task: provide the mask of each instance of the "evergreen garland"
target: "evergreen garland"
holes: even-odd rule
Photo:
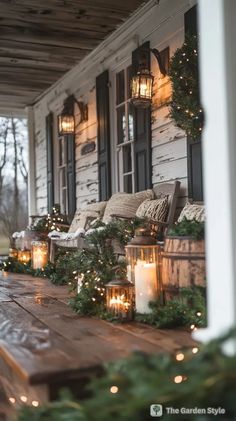
[[[171,58],[169,74],[172,86],[173,93],[172,94],[172,101],[170,105],[170,116],[175,121],[176,125],[182,129],[193,139],[197,139],[200,137],[203,126],[203,111],[201,107],[199,94],[200,88],[199,83],[198,60],[198,44],[196,36],[186,35],[185,41],[182,47],[176,50],[175,54]]]
[[[70,394],[64,392],[60,400],[43,405],[36,408],[24,406],[19,413],[19,421],[36,421],[40,420],[61,421],[146,421],[150,420],[150,404],[163,405],[163,415],[161,419],[165,421],[179,420],[184,421],[203,419],[207,421],[218,418],[227,421],[234,420],[236,416],[236,356],[224,353],[224,345],[230,340],[235,342],[236,334],[235,328],[225,335],[204,345],[187,350],[182,350],[173,355],[168,353],[153,355],[149,355],[137,352],[129,357],[106,366],[104,376],[98,379],[93,379],[89,387],[90,396],[86,399],[78,403]],[[169,414],[165,411],[167,407],[179,408],[206,408],[206,414],[199,415],[198,413],[188,414],[189,413]],[[222,408],[223,412],[214,415],[207,408]],[[178,360],[178,354],[183,358]]]

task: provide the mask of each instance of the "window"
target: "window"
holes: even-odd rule
[[[116,109],[116,152],[118,188],[119,191],[124,192],[131,193],[135,191],[134,166],[134,108],[130,101],[131,94],[130,90],[131,70],[131,66],[129,66],[116,73],[115,105]]]

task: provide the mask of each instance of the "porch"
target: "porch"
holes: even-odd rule
[[[196,344],[188,331],[180,329],[159,330],[136,322],[123,324],[106,322],[96,318],[82,317],[74,313],[68,306],[68,286],[53,286],[47,279],[37,278],[25,275],[3,273],[0,278],[0,333],[1,345],[0,349],[1,381],[2,386],[1,411],[6,413],[10,419],[11,411],[24,403],[31,406],[38,406],[58,397],[58,393],[62,387],[70,387],[77,398],[81,399],[86,396],[86,389],[89,379],[102,374],[104,362],[112,362],[125,357],[134,352],[143,352],[149,354],[168,352],[175,354],[184,348],[194,348]]]
[[[48,10],[44,1],[37,13],[29,8],[30,1],[26,1],[27,19],[33,14],[33,27],[27,24],[27,29],[9,29],[7,23],[2,35],[6,47],[1,47],[4,55],[15,54],[15,44],[19,47],[21,59],[12,57],[10,69],[3,60],[0,104],[2,114],[27,115],[29,124],[29,215],[45,216],[44,224],[53,222],[55,204],[59,204],[63,215],[71,222],[74,216],[83,214],[89,206],[107,204],[114,195],[129,195],[150,194],[149,201],[160,200],[154,194],[156,188],[180,182],[181,186],[171,223],[176,222],[187,202],[202,202],[204,185],[204,200],[206,204],[207,304],[208,326],[197,330],[192,323],[193,334],[179,329],[161,330],[136,322],[113,324],[95,317],[79,316],[66,305],[70,294],[65,286],[54,286],[45,278],[44,265],[39,264],[49,244],[37,244],[39,258],[33,270],[40,270],[41,278],[2,272],[0,282],[0,356],[3,363],[5,396],[12,405],[27,404],[37,407],[55,396],[62,384],[69,385],[73,391],[76,382],[81,394],[88,378],[101,374],[101,364],[128,356],[136,350],[147,352],[147,366],[153,353],[165,353],[168,360],[164,377],[176,405],[185,405],[177,390],[171,388],[172,383],[181,384],[184,399],[188,398],[195,406],[203,397],[196,394],[206,379],[202,373],[202,382],[195,383],[185,374],[184,369],[188,370],[188,357],[180,374],[177,364],[185,359],[183,352],[178,352],[183,346],[199,352],[194,340],[206,342],[219,336],[235,325],[235,238],[235,132],[234,70],[236,66],[232,41],[235,37],[235,25],[232,18],[236,13],[234,1],[215,0],[213,10],[211,0],[199,0],[201,90],[202,104],[197,103],[197,110],[184,105],[183,114],[198,119],[203,107],[206,119],[202,136],[193,140],[186,129],[175,124],[169,113],[172,92],[169,78],[151,53],[158,49],[167,69],[177,47],[183,47],[189,34],[194,38],[198,35],[196,2],[191,0],[165,0],[144,2],[141,9],[137,9],[141,2],[134,0],[126,3],[125,11],[115,4],[111,7],[107,0],[102,1],[102,13],[98,6],[100,1],[83,2],[90,14],[70,2],[71,10],[62,10],[57,2],[53,2],[55,10]],[[109,261],[108,278],[112,280],[118,260],[104,253],[104,245],[111,253],[110,241],[96,237],[99,266],[88,256],[84,256],[77,246],[77,254],[61,257],[59,271],[70,268],[70,277],[79,289],[73,293],[78,299],[81,283],[91,307],[84,309],[84,315],[89,313],[94,302],[105,306],[104,294],[107,273],[100,268]],[[222,343],[225,350],[235,353],[235,337],[231,336],[231,342],[221,340],[198,358],[196,373],[205,367],[208,375],[212,375],[208,357],[214,361],[213,368],[218,371],[217,356],[228,363],[222,382],[214,383],[218,393],[208,396],[207,386],[204,392],[214,407],[220,399],[221,389],[230,415],[235,413],[235,402],[232,396],[235,386],[230,364],[235,367],[235,361],[222,354]],[[147,53],[145,60],[146,71],[155,75],[152,95],[148,99],[150,108],[134,108],[130,92],[131,74],[137,75],[137,62],[144,48]],[[159,266],[157,261],[137,257],[132,269],[139,279],[144,280],[144,264]],[[53,26],[52,34],[36,32],[34,26],[40,22],[40,15],[45,16],[49,26]],[[121,399],[126,390],[121,378],[109,388],[111,396],[119,391]],[[63,114],[69,116],[73,131],[63,132],[58,124]],[[73,25],[64,38],[61,25],[64,18]],[[107,231],[111,228],[99,213],[98,227]],[[143,392],[142,387],[134,394],[138,411],[133,414],[140,416],[138,401]],[[166,240],[166,222],[159,219],[162,239]],[[123,312],[126,316],[130,303],[122,300]],[[17,1],[10,15],[21,12]],[[101,12],[109,22],[108,26],[101,23]],[[107,396],[107,377],[101,403]],[[77,20],[81,21],[83,31],[77,32]],[[145,396],[144,405],[149,409],[150,397]],[[33,269],[23,261],[24,269],[29,273]],[[81,308],[79,299],[73,309],[79,312]],[[216,39],[219,53],[209,55],[215,48]],[[19,253],[27,252],[28,260],[31,252],[24,247]],[[28,73],[24,76],[21,66],[21,60]],[[73,266],[76,261],[87,270]],[[190,385],[191,397],[188,393],[185,381]],[[40,39],[41,35],[46,41],[42,48]],[[221,173],[216,183],[216,174],[220,167]],[[162,393],[163,402],[171,404]],[[54,11],[60,17],[58,21],[53,16]],[[216,24],[208,28],[210,19]],[[133,221],[136,217],[137,207],[132,215]],[[4,7],[5,20],[9,11]],[[59,51],[63,46],[63,61]],[[194,308],[195,316],[202,313]],[[194,49],[194,58],[200,54]],[[197,125],[197,129],[200,133],[203,127]],[[31,34],[32,40],[27,39],[27,33]],[[127,276],[130,269],[126,264]]]

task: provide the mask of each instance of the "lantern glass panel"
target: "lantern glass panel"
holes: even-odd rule
[[[62,114],[58,116],[58,130],[60,135],[73,134],[75,133],[75,120],[73,115],[67,114]]]
[[[128,280],[134,284],[135,284],[135,268],[137,264],[140,264],[140,262],[144,262],[146,264],[153,264],[157,265],[158,263],[158,252],[159,246],[157,245],[133,245],[129,244],[131,245],[126,246],[126,250],[127,270],[127,276]]]
[[[132,320],[133,316],[134,302],[134,289],[133,285],[129,282],[125,281],[120,281],[112,281],[106,285],[106,296],[107,310],[115,319],[123,321],[127,321]]]
[[[48,243],[44,241],[34,241],[36,242],[32,242],[32,259],[33,269],[43,269],[46,265],[48,262]]]
[[[18,253],[18,261],[21,263],[26,264],[30,262],[31,258],[31,251],[29,250],[19,250]]]
[[[132,79],[132,102],[136,105],[144,106],[147,105],[147,106],[151,103],[152,97],[152,93],[153,77],[148,71],[146,72],[144,71],[143,73],[139,73],[135,76]]]

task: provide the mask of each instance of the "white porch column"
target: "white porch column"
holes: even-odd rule
[[[36,186],[35,179],[36,175],[35,168],[35,148],[34,125],[34,114],[32,106],[27,108],[28,116],[28,144],[29,162],[29,166],[28,189],[28,204],[29,216],[31,215],[35,215],[36,213]]]
[[[199,0],[200,48],[201,90],[202,103],[205,114],[205,126],[203,136],[203,150],[205,199],[207,211],[207,225],[206,229],[208,304],[208,328],[195,332],[194,337],[199,340],[206,341],[220,334],[236,323],[236,0]]]

